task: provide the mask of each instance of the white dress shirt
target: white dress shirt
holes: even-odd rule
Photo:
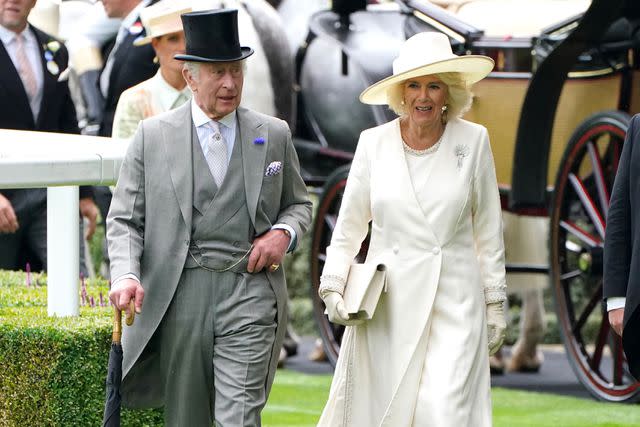
[[[40,57],[40,50],[38,44],[39,43],[35,35],[29,28],[29,23],[21,34],[24,36],[26,53],[35,77],[37,85],[36,95],[30,101],[31,110],[35,121],[37,121],[43,96],[43,83],[44,81],[42,61]],[[12,61],[16,70],[18,70],[16,54],[16,33],[0,25],[0,38]]]

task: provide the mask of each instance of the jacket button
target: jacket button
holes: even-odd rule
[[[399,250],[399,249],[398,245],[394,245],[392,249],[392,250],[394,254],[398,254]]]
[[[436,255],[440,254],[440,250],[441,251],[439,247],[435,247],[432,249],[432,253],[435,255]]]

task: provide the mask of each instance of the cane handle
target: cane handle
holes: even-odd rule
[[[135,308],[134,299],[131,299],[129,305],[129,315],[126,311],[125,314],[125,322],[127,326],[131,326],[133,324],[135,316]]]

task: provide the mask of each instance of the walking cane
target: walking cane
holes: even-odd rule
[[[112,343],[109,355],[108,369],[106,381],[106,391],[105,406],[102,427],[120,427],[120,421],[121,399],[120,389],[122,378],[122,365],[123,355],[121,342],[122,330],[122,311],[114,307],[114,313],[112,339]],[[131,299],[130,306],[130,316],[126,316],[125,322],[129,327],[133,324],[135,313],[134,303]]]

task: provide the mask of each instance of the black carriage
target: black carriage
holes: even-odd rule
[[[638,55],[640,44],[640,7],[630,0],[593,0],[587,9],[528,35],[492,34],[435,5],[428,1],[410,0],[373,4],[362,1],[333,1],[331,9],[317,12],[310,18],[308,36],[296,54],[296,75],[298,90],[297,146],[305,179],[311,185],[322,186],[313,230],[310,265],[313,308],[327,355],[332,364],[337,360],[343,328],[329,323],[317,293],[326,248],[329,244],[359,133],[364,129],[386,122],[396,117],[387,107],[362,105],[357,96],[367,86],[391,74],[391,65],[403,40],[420,31],[441,31],[449,36],[455,54],[484,54],[497,62],[493,73],[474,87],[474,108],[465,116],[489,128],[504,210],[519,215],[549,217],[549,265],[526,263],[506,266],[509,273],[530,272],[549,275],[555,298],[556,311],[567,355],[577,377],[600,400],[634,402],[640,399],[640,385],[629,375],[620,339],[611,331],[602,298],[602,252],[608,200],[630,115],[640,111]],[[366,241],[358,257],[365,259]]]

